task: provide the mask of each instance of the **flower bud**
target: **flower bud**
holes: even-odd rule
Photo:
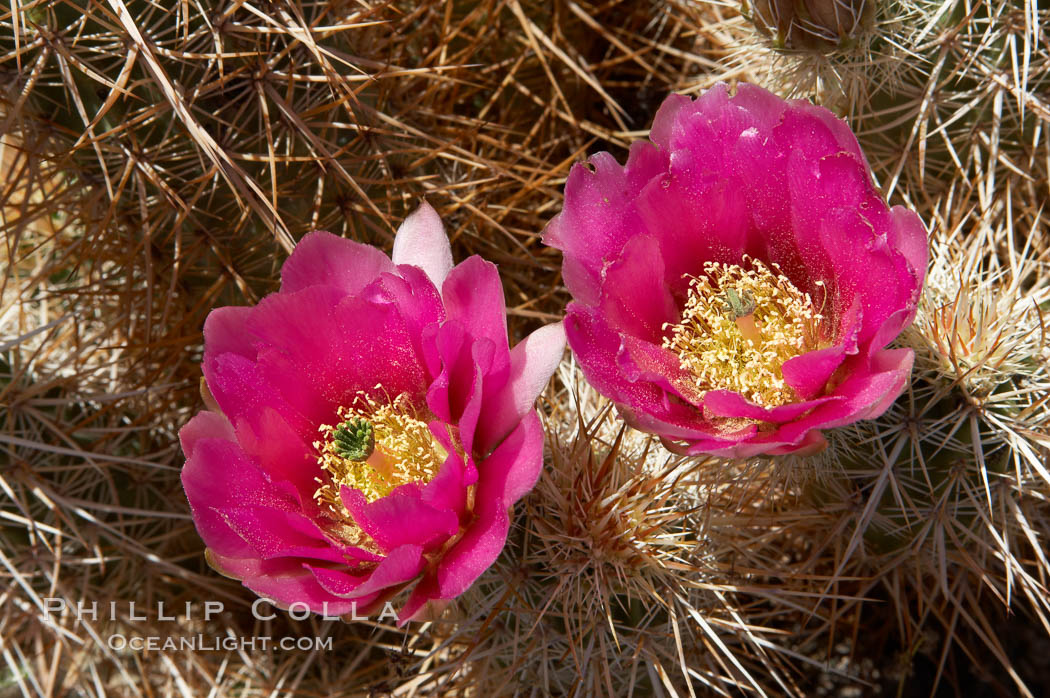
[[[759,31],[771,38],[777,48],[829,51],[840,48],[847,48],[853,44],[858,36],[870,29],[874,16],[874,0],[751,0],[750,9],[748,0],[742,0],[742,13],[749,17]]]

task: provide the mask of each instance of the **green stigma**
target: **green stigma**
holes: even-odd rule
[[[335,453],[346,460],[357,462],[364,462],[370,457],[375,448],[375,438],[373,425],[364,418],[354,417],[338,425],[332,433],[333,443]]]

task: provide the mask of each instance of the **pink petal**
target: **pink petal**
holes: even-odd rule
[[[341,500],[351,514],[356,524],[376,542],[383,550],[388,552],[403,545],[420,545],[429,550],[438,547],[459,530],[458,515],[454,511],[436,509],[422,500],[422,487],[417,483],[409,483],[395,488],[390,494],[370,503],[359,490],[343,486],[341,490]]]
[[[873,386],[868,388],[863,400],[868,403],[865,409],[858,411],[857,419],[874,419],[882,415],[893,403],[905,388],[912,370],[914,359],[914,352],[911,348],[885,349],[875,354],[869,368],[875,372],[875,378],[872,382]],[[874,400],[871,396],[877,396]]]
[[[365,286],[382,273],[394,271],[392,261],[377,248],[340,237],[325,231],[314,231],[303,237],[296,245],[291,255],[284,263],[281,270],[281,293],[291,293],[317,285],[334,287],[349,295],[359,293]]]
[[[757,427],[752,425],[734,432],[727,432],[723,438],[701,438],[678,443],[662,436],[661,441],[668,450],[681,455],[712,455],[723,458],[744,460],[768,453],[770,449],[780,444],[756,443],[753,440],[758,433]]]
[[[688,405],[698,406],[703,398],[703,392],[697,387],[692,375],[682,368],[679,357],[671,351],[659,345],[629,336],[623,335],[621,339],[621,350],[617,356],[617,363],[625,378],[632,382],[651,382],[678,400]]]
[[[710,168],[717,165],[685,151],[677,151],[672,158],[670,173],[653,181],[638,195],[637,206],[642,223],[637,235],[650,234],[660,242],[662,260],[665,266],[664,281],[676,298],[684,298],[689,286],[685,274],[702,275],[704,262],[711,261],[737,264],[748,247],[750,224],[745,197],[745,189]]]
[[[510,523],[507,505],[497,499],[483,498],[479,495],[476,511],[477,519],[464,535],[442,558],[438,566],[437,576],[438,584],[438,598],[451,599],[465,591],[497,558],[505,545]]]
[[[823,404],[837,399],[833,396],[825,397],[768,408],[753,404],[736,392],[724,390],[715,390],[705,393],[703,400],[704,416],[754,419],[771,423],[783,423],[793,421]]]
[[[435,354],[440,358],[440,372],[431,383],[426,396],[427,404],[436,417],[445,422],[459,427],[460,445],[470,453],[475,450],[475,433],[481,413],[485,382],[495,373],[504,375],[504,381],[510,356],[506,352],[500,353],[493,342],[485,338],[473,339],[458,322],[448,321],[440,327],[435,338]]]
[[[914,355],[911,349],[895,349],[879,351],[868,371],[856,366],[846,372],[846,379],[835,388],[834,395],[840,399],[821,406],[796,422],[783,425],[775,436],[780,441],[796,443],[812,428],[826,429],[844,425],[862,419],[872,419],[882,414],[900,394],[910,374]],[[847,363],[865,361],[861,356],[847,361]]]
[[[247,330],[247,324],[253,310],[251,307],[233,306],[214,308],[206,318],[204,328],[204,338],[206,350],[209,354],[217,355],[230,352],[238,354],[247,358],[255,358],[256,351]]]
[[[288,481],[299,491],[302,503],[312,503],[312,493],[318,488],[314,478],[321,475],[316,452],[312,447],[312,441],[306,441],[288,425],[276,410],[264,406],[259,412],[253,414],[251,419],[239,420],[237,427],[237,442],[249,457],[273,479]]]
[[[696,440],[719,439],[720,431],[701,419],[697,409],[691,406],[679,406],[676,411],[674,403],[664,407],[659,416],[625,404],[617,403],[618,412],[628,425],[640,431],[659,435],[670,440]]]
[[[800,99],[792,101],[774,132],[777,146],[782,149],[795,151],[811,161],[816,162],[825,157],[845,153],[857,162],[863,171],[869,171],[866,159],[855,137],[844,120],[840,119],[827,109]]]
[[[664,323],[677,321],[678,312],[665,279],[665,267],[659,243],[651,235],[638,235],[628,241],[619,257],[605,268],[600,308],[612,326],[619,330],[650,342],[661,342]]]
[[[531,413],[522,423],[480,466],[481,476],[475,498],[475,520],[460,539],[445,553],[438,565],[436,574],[421,581],[402,610],[402,621],[406,622],[420,610],[426,602],[438,599],[451,599],[465,591],[497,558],[505,545],[510,523],[508,511],[513,504],[534,486],[542,467],[543,432],[539,417]]]
[[[571,302],[564,323],[568,342],[588,382],[604,395],[612,399],[638,428],[649,431],[642,425],[647,423],[673,425],[684,434],[695,434],[704,427],[696,408],[671,399],[667,391],[671,387],[665,376],[659,376],[663,386],[648,379],[652,372],[643,372],[635,366],[629,371],[623,370],[630,358],[625,345],[625,338],[615,333],[595,310]]]
[[[413,334],[417,334],[429,325],[443,322],[446,318],[446,312],[438,287],[434,286],[427,275],[420,268],[409,265],[402,265],[397,268],[397,275],[384,274],[366,290],[366,299],[378,304],[387,303],[396,306],[400,314],[410,326]]]
[[[485,337],[493,341],[496,346],[506,346],[508,342],[504,296],[503,289],[496,266],[477,255],[473,255],[452,269],[441,287],[441,293],[448,319],[456,321],[465,327],[472,337]]]
[[[481,477],[477,496],[497,497],[509,508],[532,489],[539,477],[543,463],[543,427],[539,417],[535,412],[531,412],[522,419],[520,424],[481,465]]]
[[[204,439],[218,439],[234,442],[235,438],[233,429],[229,422],[224,415],[202,410],[179,430],[179,438],[183,452],[187,459],[191,458],[198,442]]]
[[[243,584],[257,595],[274,601],[277,608],[287,609],[293,604],[304,604],[313,612],[334,616],[352,613],[355,608],[360,609],[360,602],[342,599],[331,594],[320,585],[312,572],[300,561],[293,558],[266,560],[233,558],[209,551],[208,561],[223,574],[243,580]]]
[[[489,379],[489,372],[492,368],[495,349],[494,345],[486,340],[478,340],[471,348],[471,365],[473,369],[472,379],[457,380],[454,385],[456,390],[452,391],[454,405],[462,403],[463,407],[455,412],[458,416],[456,422],[459,428],[459,445],[470,458],[476,451],[475,435],[482,413],[484,394],[484,382]],[[454,397],[458,392],[462,397]]]
[[[256,557],[263,559],[290,557],[338,563],[346,560],[341,550],[332,544],[314,523],[300,512],[268,506],[251,505],[236,507],[222,507],[216,509],[230,528],[251,545]]]
[[[264,396],[268,390],[277,400],[266,400],[285,416],[285,421],[297,431],[302,439],[312,443],[317,433],[317,425],[330,422],[334,415],[335,406],[321,397],[308,372],[283,349],[273,346],[261,348],[255,365],[251,372],[258,382],[259,393]],[[303,422],[297,421],[294,416],[302,416]],[[293,416],[285,415],[285,409]],[[286,404],[286,408],[276,406]]]
[[[243,419],[254,425],[258,423],[262,411],[268,409],[276,410],[286,423],[291,426],[300,437],[307,438],[316,431],[316,422],[311,421],[286,401],[278,390],[262,375],[258,364],[237,354],[229,353],[211,357],[206,351],[203,369],[207,384],[217,403],[229,420],[234,424]]]
[[[895,206],[890,211],[891,218],[893,223],[889,241],[891,247],[901,251],[915,275],[919,289],[923,284],[929,259],[928,238],[926,229],[918,215],[914,212],[901,206]]]
[[[437,288],[441,288],[445,279],[453,267],[453,261],[450,244],[441,220],[436,211],[424,200],[419,207],[406,218],[399,228],[395,237],[392,254],[393,263],[397,265],[413,265],[423,270]]]
[[[422,366],[426,366],[425,338],[429,330],[434,329],[446,320],[446,313],[439,291],[420,268],[409,265],[402,265],[397,268],[397,274],[384,274],[364,291],[362,298],[378,306],[388,306],[396,311],[404,327],[404,335],[409,341]]]
[[[504,388],[495,396],[486,396],[483,416],[478,425],[475,450],[480,453],[486,453],[497,445],[523,418],[534,410],[536,399],[546,386],[561,360],[565,348],[566,338],[564,325],[560,322],[540,327],[516,345],[510,353],[510,373]]]
[[[328,568],[309,565],[305,565],[314,575],[322,587],[331,594],[344,598],[361,598],[410,581],[422,571],[424,564],[422,547],[415,545],[404,545],[392,551],[370,572],[363,574],[344,568]]]
[[[669,150],[674,129],[679,119],[680,112],[691,107],[693,101],[689,96],[672,93],[661,104],[654,118],[650,133],[650,139],[662,149]]]
[[[254,465],[250,462],[238,445],[222,439],[199,439],[193,445],[192,452],[181,472],[181,479],[197,530],[208,547],[223,555],[235,557],[255,557],[254,548],[231,528],[219,510],[235,507],[258,505],[293,511],[298,507],[297,496],[291,488],[272,482]]]
[[[587,165],[578,163],[572,167],[566,185],[566,206],[560,214],[550,221],[544,232],[544,243],[564,251],[563,277],[568,288],[577,300],[591,304],[598,302],[602,259],[616,257],[634,231],[644,227],[635,208],[634,198],[650,181],[666,172],[667,156],[652,145],[644,142],[636,142],[631,148],[626,166],[621,167],[610,153],[597,153],[590,158]]]
[[[370,390],[380,382],[391,396],[399,394],[422,395],[428,379],[406,324],[397,307],[389,303],[374,303],[361,296],[344,296],[333,287],[315,286],[299,292],[273,294],[263,299],[255,309],[250,329],[260,342],[279,351],[284,358],[279,370],[312,387],[333,413],[338,406],[348,404],[358,392]]]
[[[824,349],[810,352],[792,358],[782,364],[781,371],[784,380],[799,396],[803,400],[809,400],[820,394],[824,389],[832,375],[845,358],[846,351],[844,345],[837,345]]]
[[[741,82],[736,86],[736,93],[731,100],[733,106],[746,111],[751,118],[748,128],[754,128],[758,134],[768,135],[783,119],[790,106],[805,101],[799,100],[787,102],[765,89],[753,84]]]
[[[861,325],[857,340],[862,350],[866,350],[875,336],[891,316],[906,308],[905,317],[909,317],[914,310],[917,291],[917,282],[902,256],[885,251],[885,239],[878,236],[856,212],[842,209],[826,213],[818,229],[824,246],[831,253],[839,296],[854,297],[861,305]],[[898,325],[898,332],[904,325]]]
[[[425,503],[437,509],[454,511],[461,519],[466,511],[468,487],[476,482],[478,476],[476,468],[472,465],[468,466],[457,452],[444,423],[432,422],[431,431],[449,454],[436,475],[424,486],[422,498]]]
[[[495,562],[507,541],[507,532],[510,528],[510,517],[504,504],[498,500],[486,502],[479,512],[477,521],[464,535],[457,544],[442,557],[438,574],[425,575],[401,609],[399,627],[418,614],[428,602],[455,597],[464,592],[486,570]]]
[[[813,430],[806,433],[802,440],[797,443],[772,448],[764,452],[770,455],[777,455],[792,454],[796,456],[809,456],[820,452],[827,448],[828,442],[821,432]]]
[[[810,294],[815,307],[824,317],[820,333],[825,341],[832,343],[831,347],[807,353],[789,360],[781,366],[782,377],[804,400],[814,396],[824,389],[838,367],[845,358],[858,353],[858,342],[862,321],[862,300],[855,295],[851,297],[841,292],[837,282],[825,284]]]

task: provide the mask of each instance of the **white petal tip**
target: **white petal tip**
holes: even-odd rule
[[[424,199],[420,206],[408,216],[398,229],[393,246],[392,260],[396,265],[406,264],[416,266],[423,270],[437,288],[441,288],[445,278],[453,266],[450,244],[441,220],[434,208]]]

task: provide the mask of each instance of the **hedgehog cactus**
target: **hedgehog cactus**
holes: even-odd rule
[[[996,179],[1024,172],[1034,175],[1027,179],[1046,197],[1047,158],[1046,123],[1050,116],[1050,54],[1037,48],[1045,43],[1045,28],[1050,20],[1050,10],[1017,0],[997,0],[972,5],[962,0],[900,0],[876,3],[835,3],[834,21],[826,21],[806,3],[761,3],[741,8],[748,20],[736,26],[742,46],[731,61],[745,66],[757,82],[785,96],[807,96],[849,118],[880,179],[890,192],[901,182],[913,200],[922,200],[931,190],[942,191],[956,177],[988,180],[983,205],[989,206]],[[851,40],[829,45],[845,19],[855,28]],[[851,21],[855,17],[864,17],[872,7],[871,21]],[[756,54],[765,56],[764,69]]]
[[[762,508],[779,495],[779,485],[743,464],[710,458],[682,457],[663,450],[656,438],[624,426],[610,403],[589,386],[576,366],[563,362],[558,374],[564,398],[547,423],[549,459],[534,492],[528,496],[509,539],[507,553],[456,605],[458,625],[444,632],[443,643],[468,647],[461,685],[483,694],[505,695],[510,687],[535,684],[540,695],[690,695],[708,688],[722,693],[743,686],[761,695],[800,695],[789,679],[797,659],[783,648],[772,625],[801,604],[790,592],[792,571],[784,562],[790,548]],[[799,585],[811,593],[812,580]],[[777,585],[761,586],[770,579],[780,579]]]
[[[984,249],[1009,242],[1005,224],[991,240],[978,232],[958,243],[937,245],[927,287],[916,322],[902,338],[916,353],[915,376],[904,396],[881,418],[836,433],[806,489],[809,503],[826,516],[825,524],[812,534],[822,539],[828,530],[849,532],[845,555],[834,570],[839,577],[870,578],[869,587],[856,590],[862,596],[880,584],[894,599],[902,645],[909,646],[938,618],[947,644],[968,635],[980,638],[998,658],[1004,657],[1000,640],[982,624],[986,606],[1022,605],[1045,624],[1050,617],[1041,582],[1050,572],[1050,563],[1042,552],[1050,527],[1046,500],[1050,479],[1045,464],[1048,444],[1050,373],[1044,309],[1050,301],[1050,288],[1042,264],[1032,258],[1030,250],[1017,251],[1006,265],[979,254]]]
[[[18,665],[13,680],[50,691],[122,691],[125,657],[55,637],[84,629],[41,622],[19,590],[93,597],[112,592],[198,596],[202,588],[234,598],[234,583],[188,570],[199,551],[171,497],[172,427],[189,407],[197,358],[189,351],[208,307],[257,299],[274,284],[276,263],[298,234],[319,226],[382,245],[416,193],[432,191],[456,209],[454,245],[479,247],[506,272],[514,335],[529,318],[556,319],[565,303],[553,258],[538,250],[538,232],[554,212],[569,164],[588,150],[626,148],[672,86],[693,88],[683,77],[703,65],[702,87],[723,79],[757,82],[782,97],[809,97],[848,118],[887,200],[914,208],[930,226],[934,260],[915,322],[896,342],[915,352],[915,368],[905,393],[878,419],[830,430],[824,454],[772,461],[677,457],[631,428],[567,365],[550,412],[544,473],[535,491],[519,506],[504,555],[444,616],[403,633],[370,625],[336,626],[337,654],[303,663],[280,656],[135,654],[142,676],[195,693],[281,692],[416,691],[421,695],[506,694],[517,689],[552,695],[816,694],[813,684],[836,672],[838,646],[887,672],[886,660],[864,644],[870,627],[890,629],[907,655],[931,647],[939,678],[954,643],[977,664],[989,652],[1014,671],[992,627],[1010,605],[1049,627],[1050,511],[1046,234],[1050,117],[1049,9],[1032,0],[750,0],[736,18],[715,2],[610,3],[595,20],[587,3],[339,2],[151,3],[140,0],[15,2],[0,18],[0,140],[6,198],[3,221],[16,292],[32,302],[0,317],[74,316],[84,325],[67,341],[65,325],[18,326],[0,364],[0,380],[17,462],[0,476],[18,506],[0,543],[16,584],[15,602],[0,609],[6,653],[17,659],[53,645],[57,654]],[[333,447],[348,462],[368,455],[376,435],[357,421],[333,425]],[[90,348],[90,365],[64,361],[71,344]],[[747,316],[749,298],[725,294],[732,315]],[[73,383],[77,409],[51,408]]]
[[[725,69],[785,96],[807,96],[848,118],[888,199],[910,203],[930,225],[933,257],[917,319],[898,341],[916,351],[914,376],[905,394],[879,419],[829,434],[830,449],[795,471],[807,478],[799,505],[822,513],[824,522],[809,532],[817,549],[827,551],[828,593],[850,593],[864,613],[883,613],[910,655],[922,636],[939,626],[938,678],[954,642],[976,657],[982,643],[1025,691],[989,621],[1004,617],[1004,605],[1025,608],[1049,628],[1043,581],[1050,570],[1043,548],[1050,529],[1047,421],[1048,360],[1045,214],[1038,205],[1049,197],[1050,55],[1043,49],[1050,9],[1017,0],[966,3],[961,0],[877,2],[869,29],[847,43],[812,42],[802,30],[816,15],[784,25],[783,17],[809,8],[807,4],[775,4],[781,15],[763,14],[757,2],[743,8],[744,17],[723,24],[739,42]],[[893,601],[882,611],[859,600],[878,588]],[[720,39],[701,29],[702,41]],[[868,579],[849,586],[845,579]]]

